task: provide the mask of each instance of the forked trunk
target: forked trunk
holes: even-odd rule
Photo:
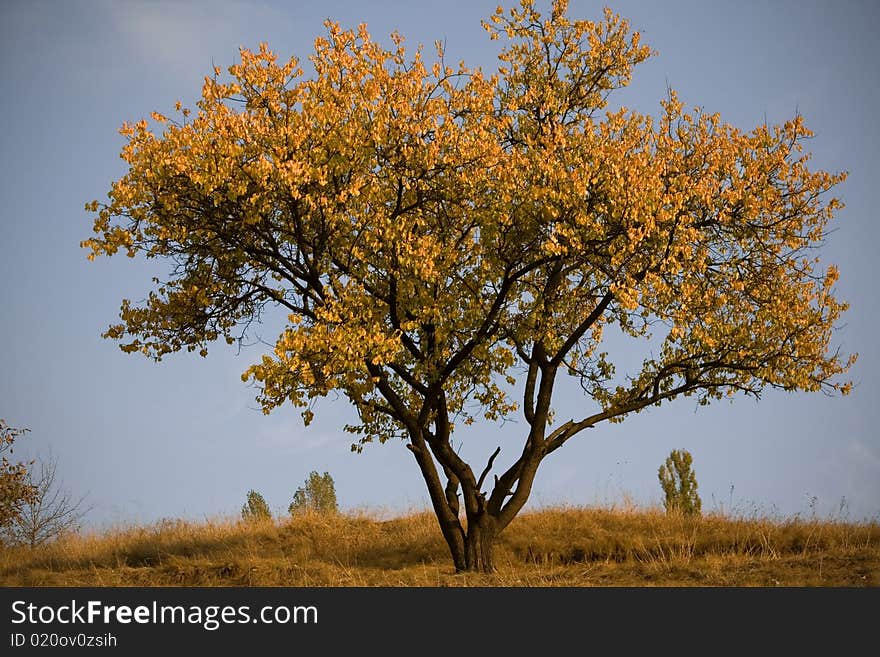
[[[497,526],[495,518],[485,511],[469,519],[465,541],[464,568],[459,568],[456,563],[457,570],[488,573],[494,572],[495,568],[493,559],[494,545],[497,535]]]

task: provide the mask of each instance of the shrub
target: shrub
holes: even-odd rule
[[[330,474],[326,472],[320,476],[316,471],[312,471],[303,486],[297,489],[288,510],[291,515],[310,510],[319,513],[336,513],[338,508],[334,482]]]
[[[0,419],[0,463],[0,528],[6,528],[15,522],[19,517],[24,506],[34,500],[36,495],[36,488],[29,480],[28,464],[12,462],[7,459],[5,454],[13,452],[13,444],[17,438],[29,431],[28,429],[10,427],[5,420]]]
[[[270,520],[272,516],[267,503],[261,494],[254,490],[249,490],[247,494],[247,500],[241,510],[242,516],[245,520]]]
[[[673,450],[664,465],[660,466],[658,473],[660,483],[665,495],[664,504],[667,513],[681,513],[685,515],[701,515],[701,501],[697,491],[697,483],[695,474],[692,468],[692,456],[687,450]]]

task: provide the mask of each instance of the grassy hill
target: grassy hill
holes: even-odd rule
[[[500,537],[496,555],[496,575],[456,575],[432,514],[420,513],[385,521],[363,514],[328,516],[306,515],[275,522],[216,521],[201,523],[173,521],[94,534],[71,536],[37,549],[0,548],[0,585],[16,586],[622,586],[880,586],[880,524],[873,522],[850,523],[818,520],[727,517],[715,513],[696,519],[668,516],[660,510],[581,508],[551,508],[520,515]]]

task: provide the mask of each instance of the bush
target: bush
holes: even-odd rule
[[[312,471],[306,481],[304,486],[297,489],[288,510],[291,515],[306,511],[313,511],[319,513],[338,513],[338,508],[334,482],[330,474],[326,472],[320,476],[316,471]]]
[[[5,453],[13,453],[13,444],[17,438],[29,431],[28,429],[10,427],[4,419],[0,419],[0,465],[0,528],[6,528],[15,523],[19,517],[25,505],[33,501],[37,492],[36,488],[29,480],[28,464],[12,462],[7,459]]]
[[[697,491],[697,483],[695,474],[692,468],[692,456],[687,450],[673,450],[664,465],[660,466],[658,473],[660,483],[665,495],[664,504],[667,513],[681,513],[685,515],[701,515],[701,501]]]
[[[270,520],[272,516],[267,503],[261,494],[254,490],[249,490],[247,494],[247,500],[241,509],[242,517],[246,520]]]

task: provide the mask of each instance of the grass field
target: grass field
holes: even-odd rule
[[[855,523],[796,518],[786,520],[711,514],[698,519],[668,516],[662,510],[583,508],[549,508],[520,515],[500,537],[496,550],[497,574],[456,574],[432,514],[416,513],[386,521],[365,513],[330,516],[306,515],[275,522],[216,521],[201,523],[166,521],[151,526],[123,528],[99,534],[74,535],[36,549],[0,548],[0,586],[664,586],[880,586],[880,525],[876,521]]]

